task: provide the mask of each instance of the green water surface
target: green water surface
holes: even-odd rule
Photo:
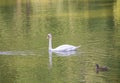
[[[118,11],[116,4],[119,3],[119,0],[0,0],[0,83],[120,83],[120,28],[119,30],[120,24],[119,15],[114,11]],[[71,44],[77,46],[82,46],[74,53],[61,54],[51,53],[48,52],[48,43],[47,34],[50,33],[54,36],[52,38],[53,47],[57,47],[58,45],[65,44]],[[96,73],[95,64],[98,64],[102,66],[107,66],[109,69],[109,71]]]

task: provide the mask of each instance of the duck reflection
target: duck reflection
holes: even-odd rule
[[[59,52],[55,52],[49,51],[49,68],[52,68],[52,54],[55,54],[62,57],[62,56],[65,57],[77,55],[75,54],[78,52],[74,51],[64,51],[66,52],[63,51]]]

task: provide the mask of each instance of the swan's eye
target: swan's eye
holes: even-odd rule
[[[50,35],[48,35],[48,38],[50,38]]]

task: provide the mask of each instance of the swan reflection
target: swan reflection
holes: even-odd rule
[[[57,51],[59,52],[52,52],[55,54],[59,56],[70,56],[76,54],[76,51],[59,51],[61,52]]]
[[[63,51],[59,52],[55,52],[49,51],[49,68],[52,68],[52,54],[55,54],[59,56],[65,56],[63,57],[67,56],[65,57],[69,56],[73,56],[76,55],[77,52],[75,51],[64,51],[66,52]]]
[[[52,66],[52,53],[53,52],[49,51],[49,68],[53,67]]]

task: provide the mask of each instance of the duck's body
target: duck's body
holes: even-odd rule
[[[101,67],[97,64],[96,65],[96,72],[98,73],[100,71],[108,71],[108,67],[105,66]]]
[[[53,49],[52,46],[52,35],[50,34],[48,34],[49,42],[49,51],[57,52],[61,52],[62,50],[62,52],[73,51],[77,50],[80,46],[75,46],[67,44],[63,45],[61,45]]]
[[[100,71],[107,71],[109,69],[105,66],[101,67],[100,68],[98,64],[96,64],[96,69]]]

